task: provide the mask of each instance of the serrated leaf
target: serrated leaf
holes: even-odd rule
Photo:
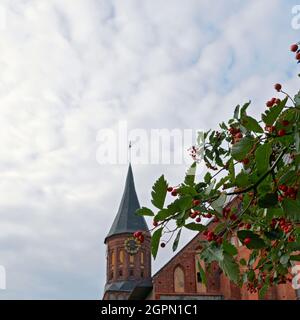
[[[219,264],[221,268],[224,272],[229,278],[232,281],[237,284],[238,284],[239,280],[239,267],[238,265],[232,256],[225,252],[224,254],[224,258],[223,259]]]
[[[251,118],[253,117],[247,116],[246,115],[242,117],[242,125],[247,129],[250,131],[259,133],[263,133],[264,132],[262,128],[261,128],[259,124],[256,120],[257,119]]]
[[[190,230],[197,231],[201,232],[207,228],[203,225],[198,223],[190,223],[185,225],[184,226],[184,227]]]
[[[269,285],[267,281],[265,284],[264,282],[264,284],[259,291],[259,299],[264,299],[269,288]]]
[[[300,261],[300,254],[298,255],[291,255],[290,258],[291,261]]]
[[[266,143],[262,145],[261,145],[256,149],[255,153],[256,167],[258,171],[259,176],[260,175],[266,172],[269,168],[269,162],[272,151],[272,146],[270,143]]]
[[[262,196],[262,197],[258,199],[258,204],[260,208],[269,208],[273,207],[277,204],[278,200],[277,194],[275,193],[268,193]]]
[[[262,119],[266,125],[270,126],[274,124],[281,112],[285,106],[288,98],[285,98],[278,104],[274,106],[264,114],[262,114]]]
[[[164,177],[164,175],[162,175],[155,183],[152,188],[153,190],[151,194],[152,195],[152,199],[151,201],[154,206],[159,209],[161,209],[163,208],[167,192],[167,188],[168,186],[167,182]]]
[[[180,229],[177,234],[175,239],[173,243],[173,247],[172,245],[173,252],[176,251],[178,246],[181,234],[181,229]]]
[[[189,186],[193,186],[194,185],[196,169],[196,162],[194,162],[188,170],[187,170],[185,178],[184,183]]]
[[[154,216],[154,215],[153,211],[148,208],[144,207],[141,208],[137,210],[136,211],[136,215],[143,216]]]
[[[252,138],[247,136],[243,138],[238,142],[233,145],[231,150],[231,154],[234,159],[240,161],[244,159],[246,157],[253,147],[254,143],[255,140]]]
[[[156,258],[160,241],[163,229],[164,228],[159,228],[161,229],[157,229],[153,234],[151,238],[151,252],[154,259]]]
[[[204,284],[205,285],[207,285],[207,280],[205,272],[202,267],[198,259],[197,262],[197,263],[200,274],[202,281]]]
[[[234,118],[238,120],[239,118],[239,113],[240,105],[238,105],[235,107],[234,114]]]
[[[264,248],[266,245],[263,239],[262,239],[256,234],[249,230],[241,230],[237,232],[237,235],[240,241],[243,243],[246,238],[250,238],[251,240],[251,242],[245,246],[250,249],[257,249]]]
[[[222,246],[223,250],[229,254],[233,256],[237,254],[238,252],[236,247],[230,243],[226,241],[223,241]]]
[[[215,200],[212,202],[211,203],[211,207],[216,211],[220,213],[222,212],[224,204],[225,204],[227,197],[225,193],[221,193],[219,197]]]
[[[168,209],[163,209],[159,211],[158,212],[154,218],[155,221],[162,221],[173,215],[174,213],[173,211],[167,208]]]
[[[284,199],[282,203],[283,210],[287,218],[293,221],[298,222],[300,221],[300,202],[297,198],[297,200],[288,199]]]
[[[246,103],[242,106],[240,114],[241,118],[246,114],[246,111],[249,106],[251,102],[252,101],[250,101]]]

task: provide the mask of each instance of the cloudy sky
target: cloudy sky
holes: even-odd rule
[[[298,71],[288,45],[300,39],[299,30],[291,28],[292,8],[298,1],[276,0],[231,1],[191,0],[123,0],[1,0],[0,5],[0,262],[7,270],[7,290],[0,290],[0,299],[14,298],[19,299],[94,299],[101,298],[105,281],[105,248],[103,241],[116,213],[122,193],[127,169],[127,164],[102,165],[97,162],[96,157],[99,144],[97,137],[98,131],[107,128],[116,129],[120,120],[127,121],[129,129],[141,128],[147,130],[163,128],[198,129],[214,127],[231,115],[236,104],[252,100],[252,114],[259,115],[264,108],[264,102],[274,95],[273,84],[278,81],[293,94],[298,86],[296,75]],[[152,183],[161,173],[165,173],[171,184],[177,184],[184,174],[185,166],[172,165],[132,164],[141,205],[148,205]],[[172,254],[169,249],[165,249],[168,254],[160,254],[152,267],[156,271]],[[185,234],[182,244],[194,235]]]

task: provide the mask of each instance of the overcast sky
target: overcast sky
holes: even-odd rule
[[[218,123],[230,117],[236,104],[252,100],[251,114],[258,115],[264,110],[264,102],[274,95],[273,84],[280,81],[288,91],[294,93],[297,88],[295,61],[289,50],[290,43],[300,40],[299,30],[291,28],[292,8],[298,2],[283,0],[222,1],[200,0],[125,0],[121,1],[89,0],[0,0],[0,264],[7,269],[7,290],[0,290],[0,298],[31,299],[94,299],[101,298],[105,281],[105,248],[103,241],[117,211],[124,186],[127,164],[101,165],[96,161],[98,131],[104,128],[116,128],[120,120],[127,120],[129,129],[186,128],[199,129],[217,128]],[[142,205],[150,205],[150,193],[153,182],[161,173],[165,173],[171,184],[177,184],[184,175],[185,166],[132,164],[138,196]],[[153,267],[154,271],[165,263],[173,254],[166,248],[167,254],[159,254]],[[181,245],[194,235],[185,234]]]

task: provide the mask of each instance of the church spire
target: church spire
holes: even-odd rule
[[[140,206],[136,192],[135,188],[133,175],[132,171],[131,164],[129,164],[125,187],[117,215],[116,216],[108,234],[105,239],[105,244],[108,237],[118,234],[127,233],[132,233],[138,230],[144,231],[148,230],[146,222],[143,216],[137,216],[135,212]]]

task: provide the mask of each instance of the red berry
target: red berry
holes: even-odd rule
[[[246,229],[250,230],[248,229],[251,229],[251,224],[247,223],[249,224],[246,224],[245,228],[246,226]]]
[[[286,132],[284,129],[282,129],[278,131],[278,136],[283,137],[281,136],[285,136]]]
[[[277,83],[274,85],[275,90],[279,92],[279,90],[280,92],[282,88],[281,84]]]
[[[266,102],[266,106],[270,108],[272,107],[274,103],[272,103],[274,102],[270,100]]]
[[[200,200],[196,199],[194,200],[193,201],[193,206],[198,206],[200,204]]]
[[[142,244],[144,241],[144,237],[142,233],[138,238],[138,239]]]
[[[289,121],[287,120],[283,120],[282,123],[283,126],[288,126],[289,125]]]
[[[243,136],[241,132],[240,132],[236,134],[235,137],[241,139]]]
[[[142,233],[141,231],[137,231],[132,235],[136,238],[137,238],[141,237],[139,236],[143,234]]]
[[[204,236],[207,236],[208,234],[208,230],[205,230],[203,233]]]
[[[288,189],[289,188],[285,185],[281,185],[277,188],[280,188],[278,189],[284,192],[286,192]]]
[[[192,212],[190,215],[191,218],[193,219],[197,217],[198,215],[198,213],[196,212]]]
[[[299,60],[300,60],[300,52],[296,54],[296,59]]]
[[[276,99],[275,103],[278,104],[282,101],[278,98],[279,99]]]
[[[246,158],[242,160],[242,162],[244,165],[248,165],[250,161],[248,158]]]
[[[293,44],[290,46],[290,50],[293,52],[296,52],[298,49],[298,45],[297,44]]]
[[[246,246],[247,245],[251,243],[251,238],[245,238],[243,242]]]
[[[220,245],[221,245],[223,241],[222,237],[220,237],[215,241]]]
[[[212,214],[211,213],[207,213],[205,217],[207,218],[211,218],[212,216]]]
[[[173,189],[173,191],[171,193],[172,196],[177,196],[178,194],[177,190],[175,189]]]
[[[231,220],[233,221],[237,220],[237,215],[236,214],[232,214],[230,217]]]
[[[166,245],[163,241],[160,245],[163,249]]]
[[[240,227],[238,228],[242,228],[244,225],[244,224],[242,221],[241,224],[240,222],[238,226]]]
[[[219,222],[219,219],[216,215],[213,220],[213,222]]]
[[[195,221],[199,223],[201,222],[201,218],[199,217],[197,217]]]
[[[281,196],[278,196],[278,201],[281,202],[285,199]]]
[[[172,192],[173,191],[173,187],[168,187],[167,190],[168,192]]]
[[[153,226],[156,227],[158,226],[158,222],[154,220],[153,221]]]

